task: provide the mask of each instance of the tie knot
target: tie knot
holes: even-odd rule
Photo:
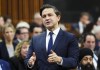
[[[53,32],[49,32],[49,35],[52,36],[53,34]]]

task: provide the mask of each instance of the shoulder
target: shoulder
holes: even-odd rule
[[[72,32],[63,31],[63,33],[65,36],[70,38],[71,37],[75,37],[75,34],[71,33]]]
[[[1,41],[3,42],[0,42],[0,48],[4,46],[5,46],[5,41]]]
[[[10,64],[6,61],[0,59],[0,64],[8,65]]]

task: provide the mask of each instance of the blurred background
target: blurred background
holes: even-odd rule
[[[100,13],[99,14],[100,10],[100,7],[99,0],[0,0],[0,15],[5,16],[7,15],[11,17],[14,25],[16,25],[18,21],[23,20],[28,21],[26,22],[31,22],[32,18],[32,16],[33,16],[35,12],[39,11],[40,8],[42,4],[46,4],[47,3],[55,6],[61,11],[62,15],[62,17],[61,22],[66,23],[70,23],[77,22],[79,19],[79,15],[80,13],[86,11],[84,12],[88,12],[92,15],[91,16],[92,21],[97,21],[95,20],[99,17]]]

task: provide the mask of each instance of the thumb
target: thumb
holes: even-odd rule
[[[35,53],[36,52],[33,52],[33,56],[36,56]]]

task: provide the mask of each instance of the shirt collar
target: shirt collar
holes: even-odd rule
[[[53,31],[54,35],[58,35],[60,28],[59,26],[58,28]],[[50,31],[47,29],[47,36],[48,36]]]
[[[83,24],[80,20],[79,25],[82,26],[83,26]]]

